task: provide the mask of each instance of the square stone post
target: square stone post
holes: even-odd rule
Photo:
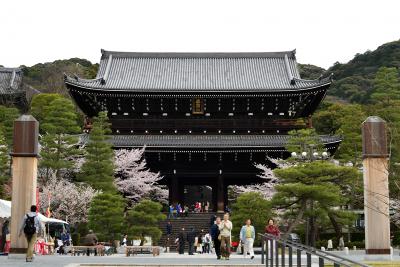
[[[363,150],[363,168],[364,190],[364,203],[365,225],[365,240],[366,254],[390,254],[390,229],[389,206],[388,171],[389,157],[387,145],[387,141],[386,122],[379,117],[373,116],[366,119],[362,126]]]
[[[23,216],[29,211],[31,206],[36,204],[37,170],[38,142],[38,123],[34,117],[30,115],[21,115],[14,123],[14,130],[12,158],[12,197],[11,220],[11,225],[10,230],[11,240],[10,257],[17,256],[16,254],[26,254],[27,243],[24,235],[19,236],[19,232]]]

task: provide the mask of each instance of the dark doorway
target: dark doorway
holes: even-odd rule
[[[213,197],[212,188],[211,186],[203,185],[185,185],[184,188],[184,204],[189,206],[190,210],[193,211],[195,206],[195,202],[200,202],[202,207],[202,211],[205,211],[205,207],[208,203],[208,211],[212,211],[213,209]]]

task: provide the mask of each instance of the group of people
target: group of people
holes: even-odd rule
[[[193,211],[196,213],[204,212],[208,212],[210,207],[210,203],[207,201],[205,202],[195,202],[195,204],[193,206]]]
[[[169,205],[168,219],[174,218],[175,219],[179,217],[187,217],[190,211],[191,212],[197,213],[204,212],[208,212],[210,208],[210,203],[207,201],[202,203],[197,201],[192,205],[190,207],[186,205],[182,206],[180,203],[174,204]]]
[[[179,217],[183,217],[183,216],[187,217],[189,212],[189,207],[186,205],[182,207],[183,206],[179,203],[175,205],[172,204],[169,206],[168,219],[174,218],[176,219]]]
[[[233,226],[229,218],[230,217],[229,213],[225,213],[222,220],[220,217],[212,217],[211,219],[212,223],[210,229],[210,233],[205,233],[203,229],[199,235],[193,227],[186,235],[184,227],[182,228],[176,240],[179,254],[184,254],[185,246],[187,241],[189,249],[188,254],[192,256],[195,252],[200,253],[210,253],[213,248],[218,259],[225,260],[229,260],[231,252],[232,236],[232,230]],[[239,238],[240,238],[240,242],[243,248],[243,254],[246,259],[249,255],[254,260],[254,251],[253,246],[256,235],[255,227],[252,224],[251,219],[247,219],[241,228]],[[271,234],[279,237],[280,233],[279,229],[271,218],[265,228],[265,233]],[[172,227],[170,221],[167,225],[167,234],[170,236]]]

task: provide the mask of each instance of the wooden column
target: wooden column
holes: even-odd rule
[[[14,130],[12,158],[12,198],[11,221],[11,245],[10,254],[22,254],[26,253],[27,243],[24,235],[19,236],[20,225],[24,215],[30,210],[31,205],[36,205],[37,170],[38,142],[38,123],[35,118],[30,115],[23,115],[14,122]]]
[[[390,231],[389,208],[388,170],[389,158],[387,143],[386,122],[380,118],[375,116],[368,117],[362,126],[363,150],[363,168],[364,190],[365,235],[365,240],[366,254],[390,254]]]
[[[174,175],[170,177],[169,194],[169,198],[170,204],[176,204],[178,203],[180,199],[179,196],[179,187],[178,178]]]
[[[222,175],[218,175],[217,180],[216,192],[217,196],[217,212],[224,212],[225,210],[225,191],[224,180]]]

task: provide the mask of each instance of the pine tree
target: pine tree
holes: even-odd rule
[[[399,73],[397,69],[395,68],[381,67],[376,74],[374,81],[374,91],[372,95],[371,94],[371,99],[377,103],[379,102],[386,105],[390,105],[392,101],[396,100],[400,100],[400,86]]]
[[[0,133],[0,197],[4,199],[4,186],[9,179],[10,177],[10,161],[9,150],[4,136],[1,130]]]
[[[132,210],[128,211],[127,218],[126,217],[128,228],[128,234],[136,238],[143,240],[145,236],[151,236],[153,244],[157,244],[163,232],[159,228],[159,222],[167,217],[161,212],[163,206],[159,203],[148,200],[141,200],[138,204],[134,206]]]
[[[74,110],[73,104],[70,100],[63,98],[53,100],[49,107],[47,116],[44,118],[42,128],[45,132],[41,141],[42,148],[40,154],[42,158],[39,165],[44,172],[43,177],[47,181],[53,173],[59,179],[63,170],[67,170],[73,167],[74,163],[71,158],[80,153],[75,147],[78,139],[72,135],[78,133],[80,129],[79,128],[76,121],[77,116]]]
[[[20,115],[18,109],[10,107],[2,106],[0,106],[0,128],[2,129],[5,140],[10,149],[13,141],[13,126],[14,120],[18,118]]]
[[[349,213],[344,211],[337,212],[335,208],[349,203],[349,198],[356,190],[358,172],[355,168],[339,166],[325,161],[313,161],[315,162],[299,163],[292,167],[284,169],[277,169],[274,171],[280,182],[275,188],[276,192],[272,199],[272,203],[275,208],[285,210],[283,216],[289,220],[288,224],[287,235],[304,219],[311,218],[314,225],[311,232],[311,244],[314,244],[318,220],[331,220],[332,223],[338,223],[343,222],[345,218],[350,218]]]
[[[237,199],[235,203],[232,207],[232,222],[235,226],[233,229],[233,236],[238,238],[241,227],[240,226],[245,224],[246,219],[250,219],[255,229],[261,233],[263,231],[267,221],[271,218],[272,214],[270,201],[266,200],[261,193],[257,192],[248,192],[240,195]],[[256,235],[256,240],[259,240],[258,235]]]
[[[88,218],[88,224],[89,228],[95,232],[101,241],[113,241],[120,237],[124,221],[124,217],[125,202],[123,198],[117,194],[103,193],[94,197],[90,206]]]
[[[108,139],[107,134],[111,132],[106,112],[100,112],[98,116],[93,121],[93,127],[90,133],[90,140],[86,147],[86,159],[81,168],[81,171],[78,175],[78,180],[89,183],[93,188],[101,190],[104,192],[115,192],[116,190],[113,182],[114,180],[114,153],[111,144],[106,140]]]

